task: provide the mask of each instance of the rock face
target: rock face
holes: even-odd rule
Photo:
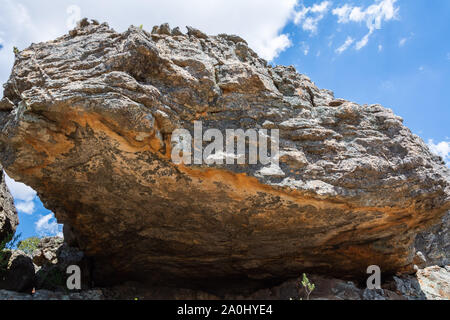
[[[416,250],[424,255],[425,265],[430,266],[434,265],[441,266],[450,265],[450,211],[444,215],[440,222],[428,230],[417,235],[415,242]]]
[[[152,33],[133,27],[120,34],[105,25],[84,21],[67,35],[46,43],[34,44],[18,54],[0,104],[0,159],[9,175],[37,190],[46,207],[52,210],[70,236],[93,262],[93,277],[97,285],[128,279],[159,283],[232,289],[236,287],[297,277],[300,271],[311,271],[342,276],[364,276],[368,265],[377,264],[386,273],[411,270],[414,256],[414,240],[417,233],[438,222],[450,206],[449,170],[440,158],[432,154],[422,140],[402,125],[402,119],[380,105],[360,105],[334,97],[331,91],[320,89],[304,75],[297,73],[293,67],[272,67],[254,53],[242,38],[228,35],[209,36],[191,27],[186,35],[165,25],[153,29]],[[186,129],[193,134],[195,120],[202,122],[203,129],[279,129],[280,145],[280,166],[257,164],[175,164],[171,159],[174,129]]]
[[[0,242],[9,240],[7,238],[13,236],[19,221],[12,197],[5,183],[5,176],[3,172],[3,169],[0,165],[0,172],[1,170],[0,179],[1,179],[0,184]]]
[[[33,252],[32,257],[36,273],[36,289],[58,290],[59,289],[66,290],[66,281],[68,276],[66,272],[68,266],[73,265],[79,266],[81,270],[81,281],[82,289],[86,289],[90,287],[90,274],[87,260],[82,252],[75,248],[68,246],[61,237],[46,237],[41,239],[37,247]]]
[[[382,289],[370,289],[362,287],[354,282],[317,275],[308,275],[309,280],[316,285],[309,298],[313,300],[446,300],[450,299],[450,267],[444,268],[434,266],[419,270],[415,275],[406,275],[383,278]],[[220,299],[231,300],[291,300],[306,299],[306,294],[301,285],[300,279],[291,279],[277,286],[258,290],[247,295],[227,294],[220,296],[201,291],[178,288],[158,287],[147,287],[139,283],[130,282],[115,286],[101,289],[105,299],[120,299],[131,300],[137,297],[140,300],[150,299],[155,300],[159,299],[174,300],[178,299],[189,300],[216,300]]]

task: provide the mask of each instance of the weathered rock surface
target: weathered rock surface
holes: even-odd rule
[[[44,289],[53,290],[66,289],[67,272],[67,268],[72,265],[77,265],[81,271],[81,281],[82,289],[90,288],[90,269],[83,252],[74,247],[70,247],[62,238],[56,237],[46,237],[41,239],[37,247],[33,252],[32,257],[35,266],[36,278],[36,283],[35,287],[37,290]]]
[[[424,258],[424,265],[429,266],[437,265],[438,266],[443,266],[450,265],[450,210],[442,218],[439,222],[428,230],[417,235],[415,242],[416,251],[422,253]]]
[[[410,275],[406,275],[399,277],[394,277],[395,289],[397,293],[409,300],[450,300],[450,265],[443,268],[436,266],[432,266],[424,269],[420,269],[414,276]]]
[[[428,300],[450,300],[450,266],[447,266],[444,268],[437,266],[433,266],[424,269],[417,272],[417,278],[421,289]]]
[[[1,253],[0,262],[6,261],[5,265],[0,264],[0,289],[11,290],[21,292],[31,292],[34,287],[35,281],[35,272],[32,259],[21,250],[5,250]]]
[[[159,283],[212,286],[229,290],[267,281],[280,281],[298,276],[301,271],[347,276],[365,275],[367,265],[376,264],[386,273],[412,270],[415,234],[438,222],[450,206],[449,170],[440,158],[431,154],[425,143],[402,124],[402,119],[380,105],[361,105],[334,97],[332,92],[317,88],[309,78],[296,72],[293,67],[271,67],[254,53],[240,37],[226,35],[208,36],[190,27],[187,35],[166,25],[154,28],[152,33],[133,27],[123,33],[117,33],[105,24],[90,24],[85,21],[67,35],[46,43],[34,44],[18,54],[0,104],[0,159],[9,175],[37,190],[46,207],[53,211],[88,257],[92,258],[95,285],[130,279]],[[204,129],[280,129],[280,166],[246,165],[177,165],[170,160],[173,129],[184,128],[192,132],[194,120],[202,121]]]
[[[13,236],[19,221],[18,220],[18,216],[14,204],[13,199],[6,185],[5,180],[5,176],[3,172],[3,168],[0,166],[0,203],[0,242],[9,240],[6,238]]]

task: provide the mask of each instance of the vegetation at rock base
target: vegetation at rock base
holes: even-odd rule
[[[40,241],[40,238],[38,237],[30,237],[19,242],[18,245],[18,249],[23,251],[24,252],[29,255],[32,255],[33,251],[37,248]]]

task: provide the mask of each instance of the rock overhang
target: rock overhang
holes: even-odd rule
[[[72,230],[80,246],[93,260],[96,280],[107,283],[114,279],[139,278],[155,282],[182,279],[201,284],[209,279],[264,281],[291,277],[305,269],[341,275],[363,275],[370,264],[379,264],[385,273],[411,269],[414,235],[441,217],[450,206],[449,171],[421,140],[402,125],[402,119],[380,105],[359,105],[343,99],[335,99],[331,91],[317,88],[308,77],[297,73],[293,67],[271,66],[257,56],[241,38],[227,35],[210,36],[190,27],[187,34],[163,24],[150,33],[133,26],[123,33],[117,33],[106,25],[84,21],[67,35],[46,43],[34,44],[18,54],[0,104],[0,132],[1,159],[7,173],[37,190],[45,205]],[[259,175],[262,165],[175,165],[170,158],[172,132],[179,127],[193,131],[195,121],[202,121],[204,129],[278,129],[280,136],[280,168],[284,175],[270,176]]]

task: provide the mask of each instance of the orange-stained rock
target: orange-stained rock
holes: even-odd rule
[[[228,290],[255,287],[295,277],[305,270],[352,278],[366,276],[366,267],[375,263],[386,273],[411,270],[414,254],[413,242],[417,233],[436,223],[450,207],[449,170],[439,158],[431,153],[423,141],[402,124],[402,119],[380,105],[360,105],[341,99],[337,100],[330,91],[317,88],[309,78],[296,72],[293,67],[271,66],[261,59],[238,37],[222,35],[209,37],[194,28],[186,35],[156,27],[152,34],[133,26],[123,33],[117,33],[106,25],[84,23],[74,31],[53,41],[33,45],[18,54],[9,80],[6,84],[0,110],[0,159],[7,173],[37,190],[46,207],[53,211],[92,262],[94,281],[100,285],[126,280]],[[262,165],[177,165],[170,160],[173,129],[184,128],[192,132],[194,120],[203,121],[203,129],[279,129],[281,158],[278,168],[266,168]],[[270,177],[261,172],[277,172]]]

